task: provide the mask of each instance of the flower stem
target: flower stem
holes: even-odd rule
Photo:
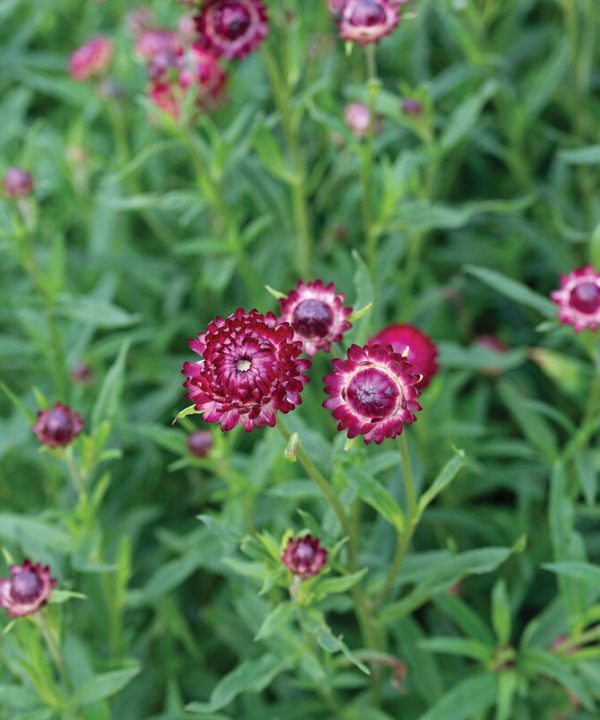
[[[404,431],[397,439],[400,451],[407,508],[406,524],[403,533],[399,535],[396,550],[384,585],[379,597],[379,604],[383,603],[391,589],[406,553],[413,535],[418,523],[419,515],[408,445]]]
[[[281,119],[284,134],[290,158],[292,173],[295,179],[292,185],[292,211],[297,234],[297,266],[300,273],[306,280],[310,277],[312,260],[312,248],[313,244],[308,209],[305,167],[302,158],[299,133],[299,118],[294,115],[291,103],[291,89],[287,79],[285,68],[280,68],[268,48],[263,46],[262,53],[270,80],[275,103]]]
[[[40,630],[56,668],[67,692],[71,694],[73,690],[72,685],[67,673],[56,636],[49,626],[44,615],[44,610],[33,616],[33,620],[38,626]]]
[[[371,200],[371,190],[374,156],[374,144],[376,113],[376,103],[379,87],[376,64],[375,49],[374,44],[369,44],[366,48],[369,119],[366,142],[362,155],[361,175],[362,191],[362,206],[363,226],[366,249],[367,262],[372,278],[375,278],[377,258],[377,245],[378,233],[373,223]]]

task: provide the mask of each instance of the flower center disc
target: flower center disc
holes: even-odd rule
[[[23,570],[13,577],[11,584],[11,594],[14,599],[21,602],[33,600],[38,596],[42,587],[42,582],[38,576],[34,572],[27,570]]]
[[[248,358],[244,358],[239,360],[238,360],[236,364],[236,369],[241,372],[246,372],[251,368],[252,364],[251,360],[247,359]]]
[[[349,21],[356,26],[361,26],[372,27],[376,25],[384,24],[386,20],[386,14],[381,4],[378,0],[359,0],[353,10]]]
[[[594,282],[582,282],[574,287],[570,293],[570,302],[573,307],[580,312],[588,314],[595,313],[600,307],[600,289]]]
[[[231,40],[236,40],[246,33],[251,24],[251,17],[247,8],[242,4],[238,2],[231,2],[223,4],[225,5],[215,11],[216,16],[215,23],[219,33]]]
[[[293,312],[292,325],[295,331],[306,338],[322,338],[327,335],[334,319],[333,313],[331,309],[327,304],[320,300],[314,299],[306,299],[298,304]]]
[[[73,425],[72,420],[69,414],[60,408],[56,408],[48,418],[46,427],[47,433],[59,441],[69,438],[73,431]]]
[[[353,376],[347,388],[346,393],[348,401],[355,412],[373,422],[392,416],[397,410],[398,402],[401,397],[401,390],[398,383],[385,370],[378,368],[368,368],[359,371]]]

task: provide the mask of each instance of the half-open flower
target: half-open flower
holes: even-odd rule
[[[422,376],[416,386],[421,390],[428,386],[431,378],[439,369],[437,361],[438,351],[436,346],[427,335],[414,326],[405,324],[394,324],[384,328],[368,341],[367,345],[389,345],[397,353],[404,356],[411,366],[413,372]]]
[[[290,538],[282,554],[281,559],[284,565],[303,580],[318,574],[327,561],[327,550],[320,545],[319,539],[309,534],[296,539]]]
[[[301,392],[308,379],[304,373],[310,366],[310,361],[299,357],[302,352],[302,344],[294,339],[294,332],[290,324],[277,319],[271,312],[264,315],[255,310],[247,312],[240,308],[226,319],[218,317],[208,325],[207,330],[189,343],[191,348],[203,358],[200,362],[185,362],[182,373],[188,377],[184,385],[188,391],[187,396],[203,414],[203,419],[208,422],[219,422],[224,432],[241,423],[246,431],[266,425],[275,426],[277,412],[288,413],[301,403]]]
[[[6,578],[0,578],[0,606],[5,608],[9,617],[19,617],[35,613],[47,603],[57,581],[51,577],[49,567],[38,563],[32,564],[30,560],[25,559],[22,565],[13,565],[10,569],[10,576]]]
[[[398,24],[400,19],[399,6],[387,0],[347,0],[339,9],[335,17],[342,39],[357,42],[362,46],[371,43],[376,43],[383,37],[391,33]]]
[[[37,422],[32,426],[32,430],[36,433],[38,440],[42,443],[52,447],[63,447],[69,445],[81,432],[84,426],[83,420],[80,415],[58,401],[53,407],[42,411],[38,411],[37,416]]]
[[[18,166],[14,166],[7,169],[3,179],[3,190],[6,197],[21,197],[29,195],[33,192],[34,184],[33,178],[31,174]]]
[[[111,40],[102,36],[97,36],[89,39],[80,47],[71,54],[69,61],[69,71],[72,77],[77,80],[85,80],[89,78],[101,76],[107,70],[112,58],[113,52],[113,46]]]
[[[224,57],[229,60],[243,57],[259,47],[269,31],[267,11],[262,0],[206,0],[195,18],[201,44],[219,57]]]
[[[551,293],[551,298],[558,306],[558,318],[562,323],[572,325],[577,333],[587,329],[594,330],[600,326],[600,273],[596,272],[593,267],[589,265],[575,270],[568,274],[560,276],[560,289]]]
[[[343,293],[337,293],[333,282],[325,286],[320,279],[310,283],[298,282],[295,290],[291,291],[287,297],[280,300],[281,318],[290,323],[294,330],[295,338],[303,343],[304,352],[313,357],[320,348],[329,352],[332,342],[339,342],[344,334],[351,326],[347,319],[352,314],[352,308],[343,305],[344,297]]]
[[[346,359],[333,359],[334,370],[324,378],[326,394],[331,395],[322,405],[331,411],[340,431],[346,431],[350,439],[362,434],[366,443],[374,441],[378,444],[386,438],[393,438],[402,432],[403,426],[416,420],[415,412],[422,408],[416,399],[419,395],[418,383],[421,375],[415,374],[407,360],[387,346],[374,345],[363,347],[351,345]]]

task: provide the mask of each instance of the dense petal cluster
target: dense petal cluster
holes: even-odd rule
[[[69,445],[81,432],[84,426],[83,420],[80,415],[58,401],[53,407],[42,411],[38,411],[37,416],[37,421],[32,427],[33,432],[35,432],[39,441],[51,447],[63,447]]]
[[[344,119],[347,126],[357,137],[364,137],[368,134],[370,123],[370,113],[369,106],[363,103],[349,103],[345,108],[344,113]],[[382,130],[382,121],[381,116],[376,115],[374,119],[374,133],[377,134]]]
[[[418,383],[421,375],[415,374],[406,359],[388,346],[375,345],[363,347],[351,345],[346,359],[333,359],[334,370],[324,378],[326,394],[331,395],[323,404],[338,422],[338,429],[347,431],[349,439],[362,435],[367,444],[374,440],[378,445],[385,438],[393,438],[402,432],[403,426],[416,420],[415,411],[422,409],[417,400],[419,394]]]
[[[103,36],[97,36],[89,39],[80,47],[71,54],[69,61],[69,71],[72,77],[77,80],[84,80],[102,75],[107,69],[111,61],[113,53],[113,46],[111,40]]]
[[[281,559],[284,565],[303,580],[309,577],[316,576],[325,564],[327,560],[327,550],[320,545],[319,539],[309,534],[296,539],[290,538],[282,554]]]
[[[25,170],[19,167],[14,166],[7,169],[3,179],[3,190],[6,197],[21,197],[29,195],[33,192],[34,184],[33,178],[31,174]]]
[[[262,0],[208,0],[202,4],[199,12],[195,18],[201,44],[216,55],[227,59],[242,58],[259,47],[268,33],[269,28],[267,10]]]
[[[368,345],[376,345],[391,346],[393,351],[402,355],[410,364],[412,372],[421,376],[417,386],[421,391],[428,386],[431,378],[439,369],[437,361],[438,351],[436,346],[428,336],[417,328],[411,325],[394,324],[384,328],[368,341]]]
[[[294,330],[295,338],[303,343],[304,352],[313,357],[320,348],[328,352],[332,342],[339,342],[343,335],[351,326],[347,319],[352,314],[352,308],[343,305],[344,297],[343,293],[337,293],[333,282],[325,286],[320,279],[310,283],[298,282],[295,290],[291,291],[287,297],[280,300],[281,319],[290,323]]]
[[[212,434],[206,430],[198,430],[191,433],[187,438],[187,447],[191,454],[199,458],[205,458],[211,451],[213,444]]]
[[[344,0],[340,3],[333,0],[330,4],[334,19],[339,29],[342,39],[357,42],[362,46],[371,43],[376,43],[383,37],[391,33],[399,23],[400,16],[399,3],[395,3],[390,0]]]
[[[33,564],[26,558],[22,565],[13,565],[10,569],[10,578],[0,578],[0,606],[6,609],[9,617],[16,617],[25,616],[36,612],[48,602],[57,581],[51,577],[49,567],[38,563]]]
[[[224,432],[241,423],[246,431],[266,425],[275,426],[277,412],[287,413],[301,402],[301,392],[308,379],[304,373],[310,366],[310,361],[299,357],[302,352],[302,344],[294,339],[294,331],[291,325],[278,319],[271,313],[264,315],[255,310],[246,312],[241,308],[225,319],[218,317],[208,325],[206,332],[199,334],[197,340],[190,340],[190,347],[204,359],[198,362],[185,362],[182,373],[188,378],[184,384],[188,391],[187,396],[203,414],[203,419],[208,422],[219,422]]]
[[[596,272],[593,267],[589,265],[575,270],[568,274],[560,276],[560,289],[551,293],[551,298],[558,306],[558,318],[562,323],[572,325],[577,333],[587,329],[594,330],[600,326],[600,273]]]

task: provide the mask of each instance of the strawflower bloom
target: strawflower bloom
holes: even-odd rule
[[[431,377],[436,374],[439,368],[437,361],[438,351],[436,346],[427,335],[412,325],[394,324],[383,329],[368,341],[367,345],[390,345],[393,351],[404,356],[411,366],[413,373],[421,375],[421,378],[417,384],[419,390],[425,389],[429,384]]]
[[[152,102],[176,118],[180,117],[188,93],[194,93],[195,105],[200,108],[209,109],[217,103],[220,98],[227,79],[227,75],[214,55],[195,44],[187,51],[181,50],[175,53],[166,50],[156,54],[150,64],[149,71],[151,86],[149,95]]]
[[[208,431],[204,430],[198,430],[191,433],[187,438],[187,446],[190,453],[199,458],[204,458],[208,455],[212,448],[213,444],[212,434]]]
[[[67,446],[80,434],[84,426],[83,420],[80,415],[58,401],[53,407],[42,411],[38,411],[37,416],[37,422],[32,426],[32,430],[36,433],[38,440],[42,443],[54,448]]]
[[[91,383],[94,379],[94,373],[91,367],[87,363],[81,362],[78,363],[72,368],[70,376],[72,381],[79,384],[86,384]]]
[[[344,305],[344,294],[337,293],[333,282],[325,286],[320,279],[310,283],[298,282],[295,290],[291,291],[286,298],[280,299],[281,318],[293,327],[295,335],[295,339],[302,342],[304,352],[313,357],[319,349],[329,352],[332,342],[339,342],[344,334],[351,326],[347,319],[352,314],[352,308]]]
[[[290,538],[282,554],[281,559],[284,565],[303,580],[318,574],[327,561],[327,550],[320,545],[320,541],[312,535],[308,534],[296,539]]]
[[[91,38],[80,47],[73,52],[69,60],[69,71],[72,77],[77,80],[84,80],[102,75],[107,69],[111,61],[113,53],[113,46],[111,40],[103,36],[98,36]]]
[[[401,108],[402,112],[406,115],[417,117],[421,115],[423,109],[422,104],[419,100],[410,98],[404,98],[401,103]]]
[[[295,341],[293,328],[270,313],[264,315],[255,310],[246,312],[241,308],[225,319],[218,317],[209,324],[205,332],[198,335],[198,339],[189,341],[190,348],[204,358],[198,362],[185,362],[182,372],[187,378],[184,386],[188,391],[186,397],[191,400],[206,422],[219,422],[223,431],[227,431],[241,423],[246,431],[266,425],[275,426],[277,412],[288,413],[301,403],[301,392],[308,379],[304,373],[310,366],[310,360],[299,358],[302,352],[302,343]]]
[[[342,39],[357,42],[362,46],[371,43],[377,43],[383,37],[390,34],[398,24],[400,18],[399,5],[386,0],[346,0],[334,14]]]
[[[359,102],[349,104],[345,107],[344,114],[344,119],[347,126],[353,133],[359,137],[365,137],[368,133],[370,122],[370,110],[368,105]],[[382,130],[382,121],[381,116],[375,114],[374,123],[374,133],[377,134]]]
[[[560,289],[551,293],[551,298],[558,306],[558,318],[562,323],[573,325],[576,332],[580,332],[586,329],[595,330],[600,324],[600,273],[596,272],[592,266],[588,265],[577,269],[566,275],[560,275]]]
[[[323,403],[323,407],[332,411],[333,418],[338,421],[338,430],[347,432],[349,439],[363,434],[365,443],[373,441],[378,445],[386,438],[393,438],[402,432],[403,425],[416,421],[415,411],[422,409],[416,398],[421,394],[417,386],[421,376],[414,373],[410,365],[404,357],[387,346],[376,345],[363,347],[353,345],[349,348],[347,359],[333,359],[334,370],[324,378],[326,393],[331,396]]]
[[[8,168],[3,179],[3,190],[6,197],[21,197],[29,195],[33,192],[34,184],[33,178],[31,174],[25,170],[16,166]]]
[[[142,59],[149,62],[154,59],[157,54],[166,52],[175,53],[180,52],[180,43],[176,33],[172,30],[161,28],[147,28],[141,32],[137,38],[135,45],[135,53]]]
[[[224,57],[229,60],[236,58],[242,58],[259,47],[269,32],[267,10],[262,0],[206,0],[195,18],[201,44],[219,57]]]
[[[48,601],[57,582],[55,579],[51,578],[49,567],[38,563],[32,564],[30,560],[25,559],[22,565],[11,565],[9,578],[0,578],[0,606],[6,609],[9,617],[20,617],[32,614],[41,609]]]

